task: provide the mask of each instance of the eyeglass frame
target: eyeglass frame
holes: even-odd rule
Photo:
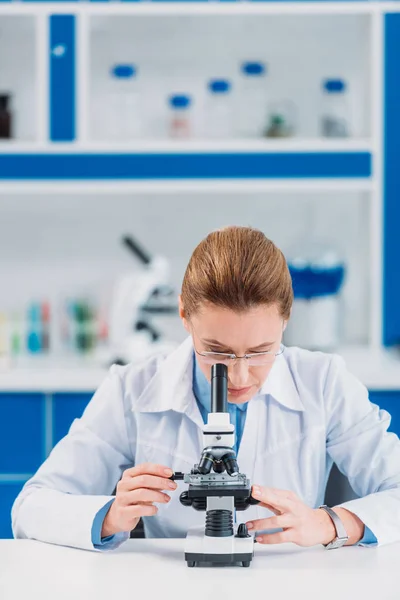
[[[226,353],[206,351],[202,352],[198,352],[193,339],[193,346],[195,351],[197,355],[203,358],[207,358],[211,355],[227,359],[230,361],[228,366],[237,364],[237,360],[245,359],[249,361],[253,358],[267,355],[273,357],[271,360],[262,363],[258,365],[253,365],[249,362],[247,363],[249,366],[262,366],[273,363],[277,356],[282,355],[286,347],[280,342],[279,352],[274,352],[270,350],[262,352],[246,354],[242,356],[238,356],[233,353]],[[218,359],[217,359],[215,364],[218,364]],[[194,332],[197,334],[192,326]],[[213,364],[215,363],[207,363],[209,364]]]

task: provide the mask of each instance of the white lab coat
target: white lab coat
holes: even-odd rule
[[[379,545],[400,540],[400,443],[397,436],[386,431],[390,421],[390,414],[369,402],[366,388],[349,373],[340,357],[294,348],[287,348],[276,361],[259,394],[250,400],[238,457],[239,469],[250,478],[251,483],[293,490],[309,506],[316,507],[323,503],[326,483],[333,460],[347,477],[359,498],[342,504],[359,517],[377,537]],[[124,469],[145,462],[159,463],[187,473],[199,459],[202,448],[202,418],[192,391],[193,346],[189,338],[168,357],[157,357],[140,366],[113,367],[87,407],[82,417],[74,421],[67,436],[61,440],[32,479],[28,481],[15,502],[12,513],[14,535],[18,538],[31,538],[69,546],[92,549],[91,529],[95,515],[112,498],[111,494]],[[183,537],[190,526],[204,523],[204,513],[180,505],[179,494],[188,487],[181,481],[169,505],[161,505],[157,516],[144,518],[146,537]],[[239,522],[272,515],[268,510],[255,506],[237,514]],[[116,545],[128,537],[128,533],[117,540]]]

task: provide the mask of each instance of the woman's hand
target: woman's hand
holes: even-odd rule
[[[294,492],[258,486],[252,486],[252,496],[256,499],[261,501],[259,505],[272,511],[275,515],[268,518],[248,522],[247,526],[250,531],[259,531],[269,529],[284,529],[281,532],[257,535],[255,540],[264,544],[275,544],[291,542],[301,546],[312,546],[318,544],[329,544],[336,536],[336,531],[333,522],[327,513],[321,509],[312,509],[302,502]],[[351,513],[341,509],[349,515],[356,517]]]
[[[116,496],[105,517],[102,528],[101,537],[106,537],[116,533],[130,531],[135,528],[142,516],[154,516],[159,510],[153,503],[169,503],[170,496],[161,490],[173,491],[177,488],[177,484],[168,478],[173,474],[172,470],[164,466],[149,463],[139,465],[126,470],[117,485]]]

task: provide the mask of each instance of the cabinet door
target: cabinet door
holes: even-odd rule
[[[55,142],[69,142],[75,140],[75,105],[76,101],[75,82],[75,16],[58,14],[50,16],[49,26],[50,32],[50,97],[49,101],[50,111],[50,139]]]
[[[45,422],[44,395],[32,393],[1,393],[0,398],[0,474],[33,474],[45,458]]]
[[[54,445],[67,434],[74,419],[81,417],[84,410],[93,395],[92,393],[56,393],[53,398],[53,441]]]
[[[7,538],[12,538],[11,517],[11,509],[15,499],[19,493],[23,486],[23,483],[9,482],[0,482],[0,539]]]
[[[392,418],[390,428],[389,426],[389,431],[393,432],[400,436],[400,391],[374,391],[370,393],[370,400],[381,408],[386,410],[390,413]]]
[[[385,83],[384,90],[385,104],[384,127],[384,212],[383,235],[383,263],[384,269],[382,281],[383,285],[383,343],[388,346],[400,344],[400,313],[398,300],[400,293],[400,282],[398,261],[400,254],[400,208],[399,197],[400,177],[399,160],[400,112],[400,82],[398,61],[400,50],[400,13],[390,13],[385,15]]]

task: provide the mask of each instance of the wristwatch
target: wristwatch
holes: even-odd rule
[[[336,536],[334,540],[324,546],[328,549],[333,549],[338,548],[342,546],[347,542],[349,538],[347,534],[346,530],[339,516],[332,509],[325,505],[321,505],[318,509],[323,509],[330,517],[335,527],[336,532]]]

